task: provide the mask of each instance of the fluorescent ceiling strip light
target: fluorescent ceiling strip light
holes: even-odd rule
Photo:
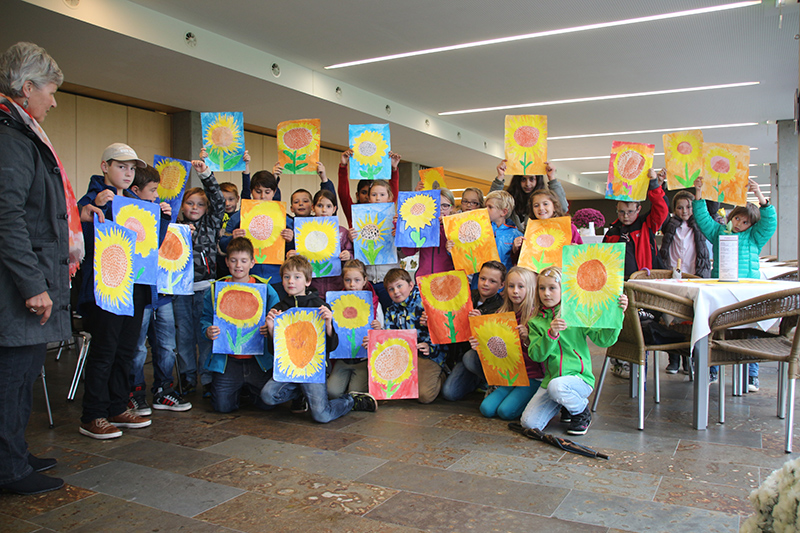
[[[608,174],[608,170],[603,170],[605,171],[597,171],[581,172],[581,175],[587,175],[604,174]]]
[[[609,28],[647,22],[697,15],[746,7],[761,4],[761,0],[745,1],[702,8],[620,20],[545,31],[472,42],[382,56],[331,65],[324,67],[326,69],[335,69],[417,56],[511,42],[543,37],[566,34],[599,29]]]
[[[706,130],[713,129],[730,128],[760,125],[758,122],[749,122],[747,123],[742,123],[715,125],[682,127],[646,130],[641,130],[621,132],[613,132],[575,135],[547,137],[547,141],[558,140],[614,136],[651,133],[659,133],[675,131],[680,131],[696,129]]]
[[[602,156],[589,156],[583,157],[561,158],[556,158],[550,159],[551,162],[570,161],[594,160],[607,159],[611,156],[609,155],[604,155]],[[654,156],[661,156],[666,155],[663,153],[654,153]],[[750,151],[754,151],[759,149],[756,147],[749,147]],[[756,164],[752,164],[749,166],[756,166]],[[762,164],[766,166],[766,163]]]
[[[600,101],[658,95],[672,94],[741,87],[748,86],[757,85],[761,82],[742,82],[704,86],[650,91],[635,93],[629,93],[559,100],[500,106],[481,108],[443,112],[438,113],[439,116],[466,114],[493,111],[567,104]]]

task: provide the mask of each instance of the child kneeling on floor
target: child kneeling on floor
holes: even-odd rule
[[[521,423],[524,428],[543,430],[555,415],[562,409],[562,422],[570,422],[567,433],[573,435],[584,435],[588,430],[591,420],[588,398],[596,381],[592,372],[591,358],[586,336],[598,346],[607,347],[616,342],[622,325],[615,329],[593,329],[568,325],[559,315],[561,300],[561,270],[557,267],[549,267],[540,272],[538,278],[533,318],[529,321],[529,356],[533,361],[545,363],[545,376],[539,388],[522,413]],[[625,311],[628,303],[627,295],[623,294],[619,298],[619,306]]]

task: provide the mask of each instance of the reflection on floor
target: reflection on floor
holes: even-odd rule
[[[783,422],[775,417],[777,366],[761,365],[761,392],[727,400],[727,423],[715,424],[717,392],[713,387],[710,429],[699,433],[691,428],[691,382],[682,374],[662,374],[662,403],[655,405],[648,391],[646,430],[636,430],[636,402],[628,396],[627,382],[609,375],[597,413],[588,434],[575,440],[611,455],[608,461],[575,456],[510,432],[505,421],[484,419],[477,410],[483,395],[475,393],[459,404],[440,400],[425,406],[409,400],[381,402],[378,413],[352,413],[327,425],[315,424],[308,415],[292,415],[285,406],[268,413],[249,408],[227,415],[215,414],[198,393],[189,396],[195,407],[186,413],[154,412],[151,428],[125,431],[123,438],[101,443],[78,434],[81,394],[73,404],[65,400],[75,361],[74,353],[66,353],[58,363],[48,355],[47,374],[56,427],[49,430],[39,382],[28,438],[33,453],[60,460],[52,474],[67,479],[67,488],[35,497],[0,495],[0,530],[11,532],[46,531],[194,531],[324,531],[385,532],[418,531],[592,531],[735,532],[751,510],[747,494],[790,457],[782,452]],[[593,361],[596,374],[602,366],[602,352],[595,348]],[[555,418],[547,431],[564,436],[564,429]]]

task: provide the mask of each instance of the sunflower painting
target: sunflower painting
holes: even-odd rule
[[[357,231],[357,236],[354,241],[354,247],[355,257],[368,265],[396,264],[398,261],[396,248],[391,234],[395,209],[395,203],[379,203],[375,204],[356,204],[352,205],[353,226]]]
[[[259,328],[264,322],[266,312],[265,305],[267,298],[267,285],[259,283],[239,283],[217,282],[214,286],[214,310],[213,325],[220,327],[220,334],[213,342],[213,353],[244,355],[259,355],[264,353],[264,338],[259,332]]]
[[[95,215],[94,228],[94,289],[95,301],[100,308],[117,315],[133,316],[134,312],[133,301],[133,291],[134,277],[133,256],[137,233],[113,222],[100,223]]]
[[[158,256],[157,291],[162,294],[185,295],[194,295],[193,287],[194,277],[191,230],[188,225],[178,224],[170,224],[165,237],[159,249]]]
[[[448,271],[419,277],[418,282],[423,305],[428,317],[428,326],[433,344],[448,344],[458,342],[469,341],[469,324],[468,313],[473,309],[468,279],[462,270]]]
[[[116,196],[112,202],[112,210],[114,221],[118,224],[136,232],[136,237],[133,260],[134,276],[134,283],[150,285],[156,285],[158,258],[158,242],[161,211],[158,204],[129,198],[122,196]]]
[[[329,217],[296,217],[294,229],[295,245],[297,253],[307,258],[312,266],[314,278],[337,276],[341,275],[339,220],[335,215]]]
[[[368,334],[368,359],[369,393],[378,400],[419,398],[417,344],[417,329],[410,330],[370,330]]]
[[[423,183],[423,190],[432,190],[436,189],[447,188],[443,167],[435,167],[422,169],[418,171],[420,179]]]
[[[240,227],[246,230],[246,235],[252,242],[254,249],[254,256],[256,264],[282,264],[285,256],[285,240],[279,235],[286,227],[286,208],[283,202],[242,199],[241,204]]]
[[[511,175],[544,175],[546,171],[547,151],[547,115],[505,115],[505,157],[507,161],[506,174]]]
[[[663,134],[663,141],[665,157],[665,166],[667,173],[667,184],[669,190],[680,189],[694,187],[694,180],[702,173],[703,161],[703,135],[701,129]]]
[[[527,355],[522,351],[515,313],[507,312],[469,318],[471,333],[479,342],[478,353],[487,382],[491,386],[529,386],[530,384],[523,358]]]
[[[446,238],[456,243],[451,255],[456,269],[464,270],[466,274],[477,273],[484,262],[494,260],[499,261],[499,255],[488,211],[485,208],[443,217]]]
[[[655,145],[650,144],[613,141],[609,165],[606,195],[607,199],[629,202],[645,200],[649,182],[648,171],[652,168]]]
[[[534,271],[538,272],[550,266],[556,266],[561,267],[562,261],[562,248],[571,243],[572,233],[570,217],[566,216],[542,220],[530,219],[527,224],[524,238],[520,253],[518,264]]]
[[[157,192],[159,200],[170,204],[172,212],[171,217],[171,222],[175,223],[180,210],[181,205],[186,184],[190,175],[191,167],[191,163],[188,161],[155,155],[153,165],[159,173],[161,180],[158,187]]]
[[[326,349],[325,324],[317,308],[292,308],[281,313],[275,318],[274,331],[274,360],[273,379],[278,382],[301,383],[325,383],[326,375]]]
[[[618,328],[622,325],[623,313],[617,302],[623,290],[625,251],[625,243],[597,243],[599,244],[571,245],[563,248],[563,266],[561,315],[568,325],[596,328]]]
[[[374,317],[372,291],[327,291],[326,296],[326,301],[332,309],[335,328],[339,336],[339,343],[337,347],[330,355],[330,359],[341,358],[367,358],[366,349],[362,346],[363,338],[366,337]]]
[[[243,114],[239,112],[223,112],[219,113],[201,113],[202,133],[204,146],[209,154],[205,161],[211,171],[244,171],[246,164],[243,159],[245,150],[243,120]]]
[[[389,180],[391,175],[391,160],[389,154],[391,149],[390,130],[388,124],[368,124],[364,125],[349,125],[349,146],[353,152],[349,166],[349,177],[356,180],[367,179],[380,179]]]
[[[319,160],[321,136],[321,124],[320,119],[302,119],[282,122],[278,124],[277,133],[277,138],[279,162],[283,167],[285,174],[316,174],[317,169],[316,164]]]
[[[395,246],[400,247],[420,248],[431,247],[438,247],[440,235],[439,227],[441,192],[432,190],[428,191],[409,192],[401,191],[398,198],[398,214],[397,229],[395,237]]]
[[[702,199],[710,200],[740,206],[746,205],[746,197],[748,184],[750,155],[748,146],[716,143],[703,143],[704,162]]]

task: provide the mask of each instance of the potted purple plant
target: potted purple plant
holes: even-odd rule
[[[595,235],[595,228],[602,228],[605,224],[604,216],[598,210],[591,208],[584,208],[575,212],[572,218],[572,223],[581,230],[581,233]]]

